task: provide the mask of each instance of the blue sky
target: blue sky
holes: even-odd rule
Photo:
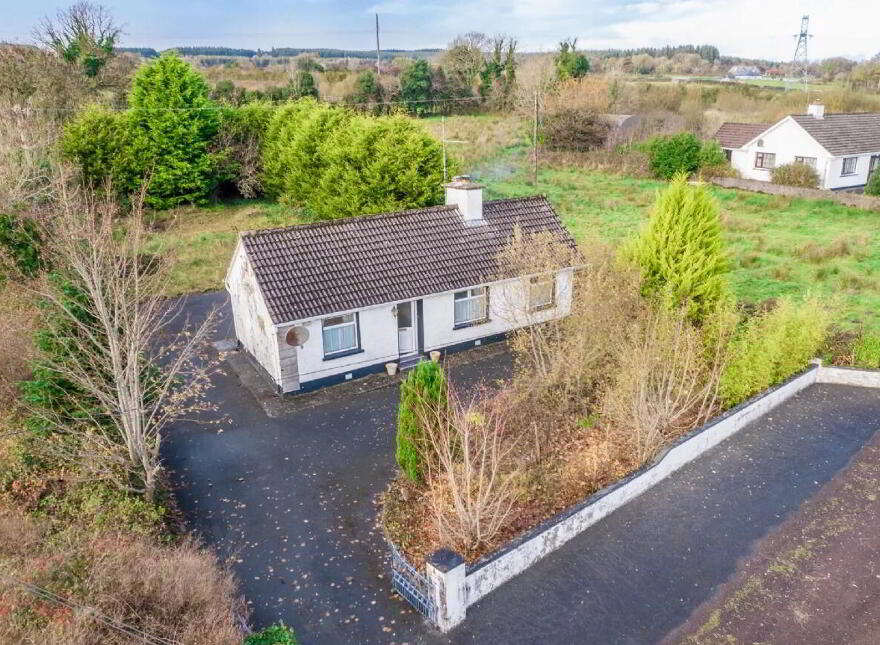
[[[880,51],[877,27],[880,22],[880,2],[874,0],[408,0],[266,0],[259,2],[240,0],[103,0],[125,27],[124,45],[162,47],[215,44],[250,48],[279,46],[365,49],[374,47],[373,13],[380,13],[383,47],[396,48],[442,47],[458,33],[475,30],[491,34],[505,33],[517,36],[523,49],[537,51],[551,50],[561,38],[576,36],[583,47],[591,48],[696,43],[715,43],[723,53],[786,60],[791,58],[802,13],[811,15],[811,58],[834,56],[868,57]],[[29,41],[32,28],[42,16],[54,13],[64,2],[40,0],[4,0],[0,39],[22,42]]]

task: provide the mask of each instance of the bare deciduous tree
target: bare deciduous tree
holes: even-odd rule
[[[661,445],[672,435],[700,425],[718,410],[718,391],[725,360],[725,352],[732,327],[705,333],[688,322],[686,311],[671,311],[660,304],[647,307],[643,315],[618,334],[614,343],[619,365],[614,378],[603,394],[603,412],[616,430],[624,435],[625,442],[631,446],[636,463],[642,463],[652,458]]]
[[[502,395],[464,401],[451,388],[448,406],[429,404],[420,407],[420,422],[425,432],[428,500],[437,530],[443,542],[468,553],[489,543],[504,525],[514,504],[513,480],[506,461],[516,443],[507,433],[507,405]]]
[[[511,335],[511,346],[517,359],[517,380],[521,390],[536,393],[554,391],[561,395],[558,406],[572,400],[578,408],[601,372],[607,371],[612,349],[611,338],[638,314],[640,303],[638,274],[617,266],[610,250],[597,244],[575,250],[549,233],[527,234],[516,229],[510,242],[498,256],[499,276],[521,276],[519,288],[496,289],[493,295],[499,317],[512,324],[521,325]],[[548,319],[548,310],[530,307],[529,296],[532,279],[548,278],[564,267],[576,267],[575,274],[569,277],[564,274],[555,281],[555,306],[569,306],[568,317]]]
[[[163,433],[169,424],[194,412],[213,408],[204,399],[214,365],[202,352],[217,315],[212,310],[201,324],[177,329],[179,306],[161,297],[169,265],[160,258],[143,255],[145,233],[139,199],[127,219],[119,221],[116,205],[112,198],[71,189],[61,181],[51,231],[47,233],[49,261],[64,281],[45,281],[37,294],[49,303],[45,324],[60,326],[63,340],[69,346],[62,359],[45,357],[41,364],[74,386],[76,392],[61,406],[32,408],[53,429],[74,439],[78,449],[74,457],[96,477],[113,478],[122,486],[143,493],[150,500],[155,495],[162,466],[159,451]],[[72,287],[80,295],[73,305],[63,290]]]
[[[68,62],[81,65],[86,76],[95,77],[101,69],[114,54],[114,48],[123,29],[116,23],[111,14],[104,6],[85,1],[79,1],[65,9],[58,10],[55,19],[45,17],[34,32],[34,38],[41,44]]]
[[[59,125],[55,118],[44,111],[0,102],[0,211],[9,211],[41,201],[51,193],[51,152],[58,135]]]

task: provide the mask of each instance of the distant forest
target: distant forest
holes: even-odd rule
[[[195,47],[186,46],[170,48],[185,56],[212,56],[253,58],[258,57],[293,57],[302,54],[311,54],[321,58],[357,58],[370,59],[375,58],[376,54],[375,50],[347,50],[332,48],[274,48],[270,50],[248,49],[214,46],[203,46]],[[390,59],[400,55],[420,56],[429,55],[442,51],[442,49],[421,49],[415,50],[393,49],[383,49],[380,56],[385,59]],[[136,53],[147,58],[157,58],[161,52],[153,48],[129,47],[121,47],[118,51]]]
[[[587,52],[603,58],[610,58],[629,57],[637,55],[649,55],[653,57],[662,57],[671,58],[676,54],[697,54],[702,58],[712,63],[721,58],[718,48],[712,45],[683,45],[679,46],[645,47],[629,49],[590,50]]]

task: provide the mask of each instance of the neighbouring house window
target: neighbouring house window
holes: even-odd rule
[[[732,150],[730,149],[724,149],[724,154],[727,161],[730,162],[732,161]]]
[[[869,176],[879,168],[880,168],[880,155],[873,155],[870,160],[869,172]]]
[[[487,320],[488,316],[488,287],[477,287],[454,293],[454,323],[456,326],[460,325],[471,324]]]
[[[816,169],[817,163],[817,158],[813,157],[795,156],[795,163],[802,163],[809,166],[814,169]]]
[[[762,169],[773,169],[775,166],[775,153],[756,152],[755,161],[755,168]]]
[[[324,352],[325,356],[330,356],[359,349],[358,319],[356,313],[326,318],[322,321]]]
[[[849,157],[843,159],[842,175],[851,175],[856,173],[858,157]]]
[[[529,306],[531,311],[535,311],[547,308],[553,306],[555,299],[555,276],[536,276],[530,278],[529,289]]]

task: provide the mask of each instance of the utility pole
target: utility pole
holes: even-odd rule
[[[381,77],[380,53],[379,26],[378,12],[375,15],[375,22],[376,44],[376,58],[377,80]]]
[[[797,39],[796,48],[793,61],[793,66],[797,67],[799,64],[802,68],[803,80],[805,93],[808,93],[808,40],[813,37],[809,32],[809,16],[805,15],[802,17],[800,33],[793,36]]]
[[[538,142],[537,138],[538,128],[538,90],[536,89],[534,93],[534,108],[533,131],[534,164],[533,169],[533,183],[537,188],[538,182]]]

